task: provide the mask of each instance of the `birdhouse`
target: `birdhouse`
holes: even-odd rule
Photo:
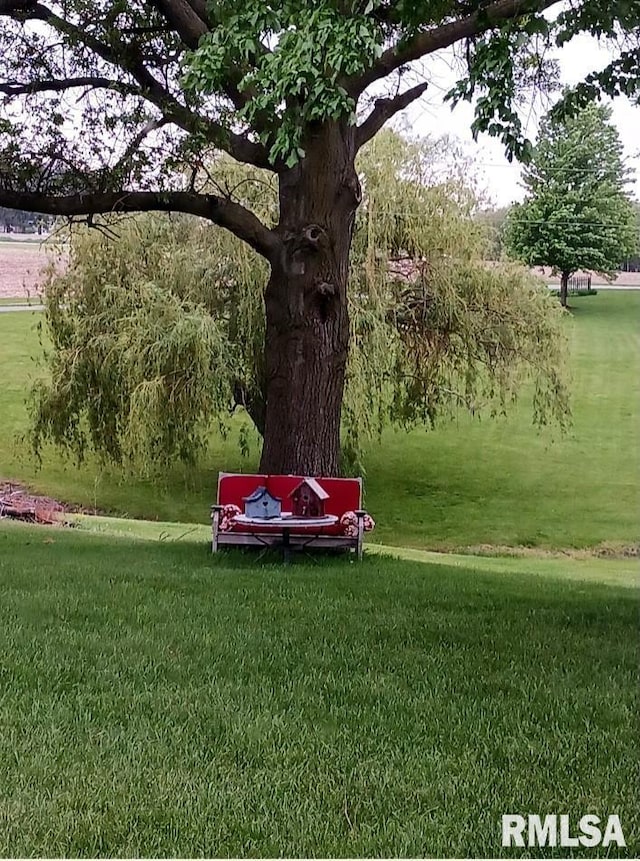
[[[292,514],[296,517],[307,517],[311,518],[322,517],[325,515],[325,501],[330,496],[314,478],[305,478],[289,495],[292,502]]]
[[[279,498],[272,496],[264,486],[260,486],[249,496],[243,498],[245,516],[252,518],[265,519],[275,518],[281,516],[281,501]]]

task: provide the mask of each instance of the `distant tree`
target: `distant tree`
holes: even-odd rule
[[[624,260],[620,267],[623,271],[632,272],[640,272],[640,201],[634,201],[633,206],[635,214],[636,226],[636,239],[634,252]]]
[[[486,248],[485,255],[488,260],[500,260],[502,256],[504,244],[504,233],[506,222],[511,207],[500,207],[491,209],[483,209],[476,214],[475,219],[482,228],[486,237]]]
[[[49,228],[53,222],[53,218],[39,214],[41,213],[13,209],[8,207],[0,207],[0,225],[2,232],[6,233],[16,229],[20,232],[24,233],[30,230],[41,232],[42,229]]]
[[[622,147],[617,130],[610,122],[611,110],[606,106],[590,104],[571,118],[560,118],[551,113],[542,121],[539,140],[523,176],[528,194],[524,202],[512,207],[505,234],[506,245],[512,256],[531,265],[548,265],[561,274],[561,304],[566,307],[569,276],[578,269],[590,269],[609,277],[637,247],[636,220],[632,202],[624,190],[629,177],[623,161]]]

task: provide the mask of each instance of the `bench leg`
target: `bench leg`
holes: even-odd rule
[[[212,527],[212,553],[216,553],[218,548],[218,539],[219,525],[220,511],[218,506],[213,506],[211,511]]]
[[[364,524],[364,512],[357,511],[358,522],[357,547],[357,552],[358,560],[361,561],[363,557],[363,546]]]
[[[288,528],[284,528],[282,533],[283,541],[283,560],[285,565],[290,564],[291,552],[290,535],[290,531]]]

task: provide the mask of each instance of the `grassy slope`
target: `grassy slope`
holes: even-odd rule
[[[506,421],[476,421],[461,416],[457,424],[449,424],[433,432],[386,433],[381,445],[372,446],[367,459],[366,502],[379,524],[374,539],[383,543],[445,549],[480,544],[521,544],[547,547],[592,546],[604,541],[627,542],[637,540],[638,483],[640,466],[637,436],[639,409],[637,381],[639,347],[640,293],[620,291],[576,300],[574,317],[566,322],[571,332],[571,361],[574,377],[574,427],[567,439],[553,439],[551,434],[538,435],[530,424],[530,406],[524,402]],[[256,460],[242,460],[234,443],[214,440],[208,462],[195,475],[176,468],[160,491],[145,481],[119,481],[90,465],[77,472],[54,455],[47,455],[41,472],[23,458],[13,443],[14,433],[24,429],[26,420],[22,400],[29,376],[37,372],[31,358],[38,350],[33,327],[39,315],[0,315],[0,366],[5,381],[0,389],[0,413],[5,431],[0,441],[0,476],[24,479],[61,498],[131,515],[206,523],[219,469],[250,471]]]
[[[637,560],[633,558],[600,558],[587,554],[567,557],[564,553],[551,555],[500,556],[442,553],[370,543],[366,546],[368,553],[435,565],[456,566],[497,574],[516,574],[523,577],[538,576],[574,580],[633,588],[640,586]],[[68,516],[80,531],[102,536],[172,543],[177,542],[208,544],[211,539],[210,525],[137,520],[77,514]]]
[[[250,567],[239,554],[213,560],[200,545],[145,543],[6,525],[0,527],[0,643],[3,696],[0,702],[0,855],[222,856],[515,856],[500,847],[499,820],[503,812],[619,813],[632,857],[640,850],[636,790],[638,775],[637,695],[638,687],[637,591],[584,583],[368,557],[362,566],[326,560],[316,565]],[[596,858],[598,850],[575,850]]]
[[[368,491],[372,510],[378,499],[392,502],[381,521],[377,539],[391,543],[444,546],[481,543],[542,546],[589,546],[604,541],[637,541],[640,468],[638,375],[640,354],[640,292],[602,293],[597,296],[575,300],[573,318],[569,320],[574,422],[568,438],[552,439],[549,433],[539,434],[531,427],[529,405],[523,402],[506,421],[475,421],[462,416],[459,423],[432,433],[415,432],[407,437],[386,435],[384,448],[370,472]]]

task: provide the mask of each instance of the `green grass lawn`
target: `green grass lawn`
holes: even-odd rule
[[[236,554],[210,557],[203,544],[136,541],[6,524],[0,526],[0,786],[0,855],[22,856],[427,856],[472,857],[532,854],[500,848],[501,813],[620,814],[628,850],[555,850],[555,854],[637,856],[640,850],[637,788],[639,776],[637,590],[630,581],[614,586],[552,574],[523,576],[524,559],[496,574],[470,565],[448,566],[370,556],[360,565],[337,559],[283,567]]]
[[[432,433],[415,432],[406,437],[388,434],[368,480],[369,498],[393,501],[381,521],[376,538],[387,542],[448,547],[481,543],[554,547],[585,547],[608,541],[637,541],[640,473],[638,437],[640,414],[638,375],[640,368],[640,292],[601,292],[597,296],[573,300],[574,315],[566,321],[570,332],[570,355],[566,358],[572,372],[574,426],[566,438],[536,432],[531,426],[529,404],[524,402],[505,420],[478,422],[461,415],[460,422]],[[394,537],[401,532],[402,542]]]
[[[537,576],[575,580],[626,587],[640,587],[638,560],[632,557],[618,558],[609,556],[599,557],[584,552],[570,556],[564,553],[546,554],[535,551],[525,554],[512,555],[466,554],[442,553],[368,542],[366,552],[432,565],[459,566],[496,574],[517,572],[521,576]],[[81,532],[100,536],[162,542],[197,542],[208,544],[211,540],[211,526],[203,524],[153,521],[108,516],[77,514],[67,514],[65,519]]]
[[[381,543],[436,549],[464,548],[481,544],[545,547],[590,547],[604,542],[627,544],[637,541],[640,468],[638,375],[640,350],[640,292],[602,291],[596,296],[573,300],[574,313],[567,321],[571,343],[567,362],[572,368],[574,425],[567,438],[548,432],[539,435],[531,425],[531,409],[526,397],[506,420],[480,422],[464,415],[432,432],[417,430],[409,434],[389,432],[367,452],[366,504],[379,524],[372,538]],[[176,467],[160,488],[145,480],[122,480],[118,475],[101,472],[92,462],[78,471],[54,453],[47,453],[40,472],[13,438],[27,426],[23,399],[29,381],[38,371],[32,358],[39,351],[34,326],[40,315],[0,315],[0,414],[4,423],[0,445],[0,476],[22,479],[59,498],[114,512],[169,521],[206,522],[219,470],[254,470],[258,455],[257,443],[249,459],[242,458],[234,441],[213,438],[206,462],[195,473]]]
[[[0,298],[0,306],[15,305],[23,306],[38,305],[41,303],[40,297],[32,297]]]
[[[47,237],[34,235],[30,240],[16,240],[10,237],[0,235],[0,246],[3,251],[11,253],[13,251],[24,251],[37,250],[43,247]]]

